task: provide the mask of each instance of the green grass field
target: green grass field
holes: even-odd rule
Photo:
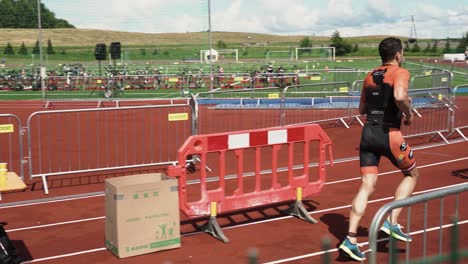
[[[300,79],[301,85],[311,84],[311,91],[331,90],[337,90],[344,85],[316,85],[321,83],[340,82],[349,82],[350,86],[355,80],[362,80],[367,72],[381,64],[378,57],[364,59],[340,58],[334,61],[296,61],[280,60],[270,61],[214,63],[212,67],[215,72],[218,65],[223,67],[227,75],[234,74],[251,73],[255,71],[263,71],[268,64],[272,65],[275,69],[281,66],[288,72],[293,72],[293,67],[298,67],[306,77]],[[420,78],[414,83],[415,87],[439,87],[441,80],[430,75],[441,71],[432,69],[437,68],[453,71],[453,76],[451,87],[468,83],[468,68],[453,68],[449,65],[437,65],[421,62],[417,59],[408,58],[407,63],[403,66],[411,71],[411,76],[427,76],[427,78]],[[164,74],[174,74],[190,71],[194,73],[199,72],[201,68],[203,73],[210,73],[210,65],[206,63],[158,63],[154,61],[143,64],[118,65],[117,67],[121,72],[124,68],[129,74],[139,71],[144,71],[149,75],[153,74],[153,70],[157,68]],[[196,93],[208,91],[210,86],[206,85],[202,88],[194,89],[184,85],[178,89],[126,89],[122,92],[117,91],[113,93],[112,97],[125,99],[130,98],[174,98],[187,96],[187,93]],[[45,90],[45,99],[95,99],[105,97],[103,91],[93,92],[82,87],[75,87],[74,91],[65,91],[61,90],[53,91]],[[12,100],[43,99],[43,91],[33,91],[29,88],[22,91],[0,90],[0,100]],[[97,74],[98,68],[96,64],[85,68],[91,72]],[[0,70],[0,74],[10,71],[19,69],[6,68]],[[213,85],[213,89],[219,88]]]

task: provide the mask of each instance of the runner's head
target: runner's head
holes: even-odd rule
[[[391,61],[396,61],[400,66],[404,61],[402,44],[400,39],[394,37],[390,37],[381,41],[379,45],[379,53],[383,64],[393,62]]]

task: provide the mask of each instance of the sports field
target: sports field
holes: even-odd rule
[[[162,64],[117,66],[115,70],[109,69],[100,73],[96,66],[77,66],[65,68],[49,69],[48,76],[44,81],[46,89],[42,90],[34,68],[12,68],[0,69],[0,99],[4,100],[33,99],[80,99],[113,98],[121,99],[136,98],[176,98],[216,89],[241,89],[275,87],[283,88],[287,86],[327,83],[334,82],[348,82],[350,87],[355,81],[362,80],[368,71],[380,64],[380,59],[341,59],[334,61],[273,61],[234,63],[217,63],[210,66],[206,63],[172,64]],[[418,59],[408,59],[404,66],[411,71],[411,77],[418,76],[431,75],[445,70],[452,72],[453,76],[450,83],[453,87],[466,83],[468,79],[468,64],[458,63],[454,65]],[[435,85],[431,80],[422,81],[418,79],[414,86],[423,87],[430,87]],[[224,69],[222,74],[218,74],[218,66]],[[269,66],[273,69],[272,74],[266,71]],[[340,88],[336,85],[332,90]],[[109,90],[114,91],[108,94]]]
[[[9,169],[24,177],[27,190],[2,193],[1,210],[8,234],[26,263],[221,263],[248,263],[247,255],[256,252],[254,260],[261,263],[337,263],[349,261],[336,248],[345,235],[350,202],[360,183],[358,153],[361,125],[365,118],[355,113],[361,81],[369,70],[380,63],[376,59],[297,63],[277,62],[222,65],[225,73],[213,79],[196,71],[208,72],[207,64],[184,66],[166,65],[165,87],[152,73],[121,79],[119,85],[115,77],[84,81],[61,76],[50,80],[56,89],[34,90],[26,84],[18,91],[4,86],[0,92],[1,125],[12,125],[14,129],[0,135],[1,158],[8,161]],[[268,129],[286,129],[290,126],[308,126],[315,123],[320,126],[333,143],[331,149],[322,149],[317,142],[288,144],[231,150],[201,154],[193,172],[186,175],[189,201],[205,196],[205,188],[214,191],[220,188],[230,197],[240,193],[239,187],[247,193],[261,193],[266,190],[288,186],[288,177],[301,178],[305,172],[308,180],[315,181],[318,174],[324,176],[314,193],[302,199],[307,214],[317,220],[318,224],[312,224],[285,213],[295,198],[267,202],[220,213],[216,218],[229,243],[223,243],[197,229],[197,225],[205,223],[208,216],[193,218],[181,213],[182,248],[118,260],[105,246],[105,196],[104,183],[107,178],[150,172],[169,173],[168,168],[185,159],[177,151],[191,135],[220,138],[255,133],[266,134]],[[408,142],[414,149],[422,175],[415,191],[415,196],[452,187],[466,186],[468,106],[465,94],[468,87],[464,65],[452,70],[452,65],[435,65],[430,62],[409,60],[404,66],[411,71],[412,80],[410,94],[418,112],[415,123],[403,130]],[[415,241],[410,244],[396,244],[398,260],[450,253],[452,216],[458,215],[459,238],[468,235],[466,225],[468,217],[465,202],[468,194],[464,193],[418,204],[404,209],[400,223],[408,228]],[[367,249],[370,223],[379,208],[392,200],[393,191],[401,175],[385,159],[381,167],[377,193],[372,198],[358,234],[360,242]],[[377,255],[378,263],[388,262],[390,242],[381,235]],[[287,70],[282,74],[268,74],[264,72],[270,65],[275,68],[282,66]],[[458,239],[461,250],[468,247],[463,239]],[[328,248],[321,244],[328,240]]]

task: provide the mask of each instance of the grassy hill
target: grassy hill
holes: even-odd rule
[[[196,60],[200,55],[200,50],[208,50],[209,32],[165,33],[156,34],[87,29],[42,29],[43,47],[46,62],[50,65],[77,62],[83,63],[88,62],[95,63],[94,52],[96,43],[105,43],[109,46],[111,42],[121,42],[123,59],[130,63],[153,61]],[[279,35],[237,32],[212,32],[212,47],[218,49],[217,42],[221,41],[225,43],[228,49],[238,49],[239,60],[258,59],[264,59],[270,51],[293,52],[305,35]],[[39,33],[38,29],[0,29],[0,53],[9,42],[15,51],[14,55],[1,54],[1,58],[6,58],[10,65],[36,64],[38,60],[38,55],[31,55],[32,50],[38,38]],[[359,45],[359,50],[348,54],[347,57],[362,57],[377,56],[377,45],[386,35],[375,35],[375,36],[343,37],[350,45]],[[323,46],[329,46],[331,37],[323,36],[309,36],[314,47]],[[444,44],[441,40],[438,47],[439,52],[431,54],[407,53],[408,56],[438,56]],[[56,54],[47,54],[46,48],[49,38]],[[27,49],[27,55],[17,54],[23,41]],[[422,49],[427,46],[428,40],[420,39],[418,42]],[[276,53],[284,59],[288,59],[288,53]],[[403,41],[407,38],[401,37]]]
[[[154,45],[193,44],[206,44],[208,41],[208,32],[170,33],[162,33],[154,34],[87,29],[45,29],[41,31],[44,40],[51,39],[54,46],[93,46],[97,43],[109,43],[114,41],[118,41],[125,45],[137,46]],[[236,32],[212,32],[213,46],[217,41],[222,40],[227,44],[240,44],[248,42],[253,43],[269,43],[270,45],[292,43],[299,43],[301,39],[305,37],[304,35],[293,35],[289,36],[265,34]],[[38,30],[26,29],[0,29],[1,40],[0,45],[6,45],[8,42],[14,46],[19,46],[23,41],[27,47],[34,45],[38,37]],[[386,36],[365,36],[361,37],[344,38],[351,43],[377,43]],[[330,37],[309,36],[313,43],[329,43]]]

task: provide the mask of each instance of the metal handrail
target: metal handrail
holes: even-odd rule
[[[378,231],[381,225],[383,218],[387,216],[393,209],[405,207],[435,199],[445,197],[451,195],[457,194],[468,191],[468,183],[464,183],[459,185],[423,194],[415,196],[410,197],[405,199],[394,201],[386,204],[380,208],[373,218],[369,230],[369,244],[370,250],[369,263],[373,264],[377,263],[377,239]]]

